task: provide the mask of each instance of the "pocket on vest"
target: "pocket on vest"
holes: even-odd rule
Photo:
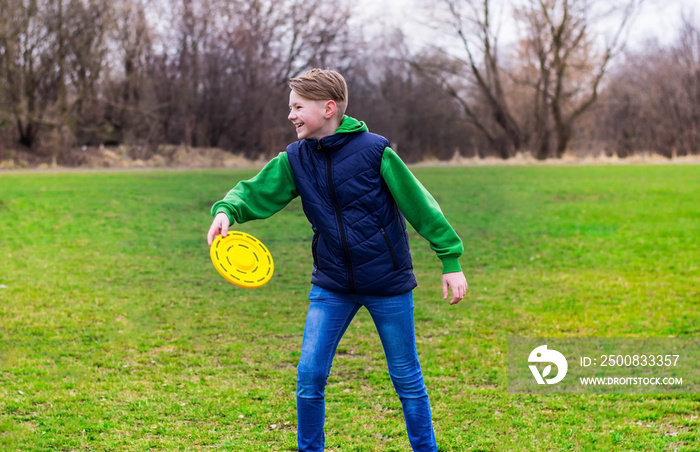
[[[394,266],[395,270],[399,268],[399,265],[397,257],[395,251],[387,234],[383,228],[380,228],[380,231],[386,243],[392,259]]]

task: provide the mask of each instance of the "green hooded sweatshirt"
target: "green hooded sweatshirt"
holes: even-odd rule
[[[462,271],[458,260],[463,252],[463,243],[443,214],[438,204],[432,196],[414,176],[400,158],[390,147],[384,149],[380,168],[380,172],[400,210],[414,229],[428,241],[443,265],[443,273]],[[268,218],[283,208],[298,195],[291,167],[285,150],[274,158],[252,179],[239,182],[222,200],[215,203],[212,208],[212,216],[222,212],[227,215],[232,225],[256,219]],[[369,131],[365,123],[344,115],[341,125],[334,133],[347,133]]]

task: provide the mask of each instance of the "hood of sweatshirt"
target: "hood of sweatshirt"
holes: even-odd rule
[[[368,132],[368,128],[365,123],[349,116],[344,115],[340,125],[338,129],[336,130],[335,134],[342,133]]]
[[[364,132],[368,132],[368,128],[364,122],[355,119],[346,115],[343,119],[340,125],[333,135],[331,135],[324,137],[319,140],[314,138],[306,139],[307,144],[317,151],[333,151],[340,148],[345,145],[348,141],[352,139],[352,134]]]

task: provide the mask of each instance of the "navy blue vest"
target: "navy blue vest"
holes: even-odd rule
[[[389,142],[381,136],[367,132],[339,133],[319,139],[300,140],[287,146],[287,154],[304,211],[313,229],[312,247],[314,262],[311,283],[331,291],[384,296],[401,294],[411,290],[417,285],[413,271],[405,220],[380,174],[382,155]]]

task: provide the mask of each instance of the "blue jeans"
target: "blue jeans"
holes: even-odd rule
[[[338,343],[358,310],[363,306],[367,308],[377,328],[387,361],[390,377],[401,402],[410,443],[414,451],[427,452],[437,452],[437,447],[433,428],[429,401],[416,349],[414,325],[412,292],[390,297],[346,294],[331,292],[314,285],[309,295],[310,305],[306,320],[300,361],[298,366],[297,389],[298,440],[299,452],[324,451],[325,388]]]

